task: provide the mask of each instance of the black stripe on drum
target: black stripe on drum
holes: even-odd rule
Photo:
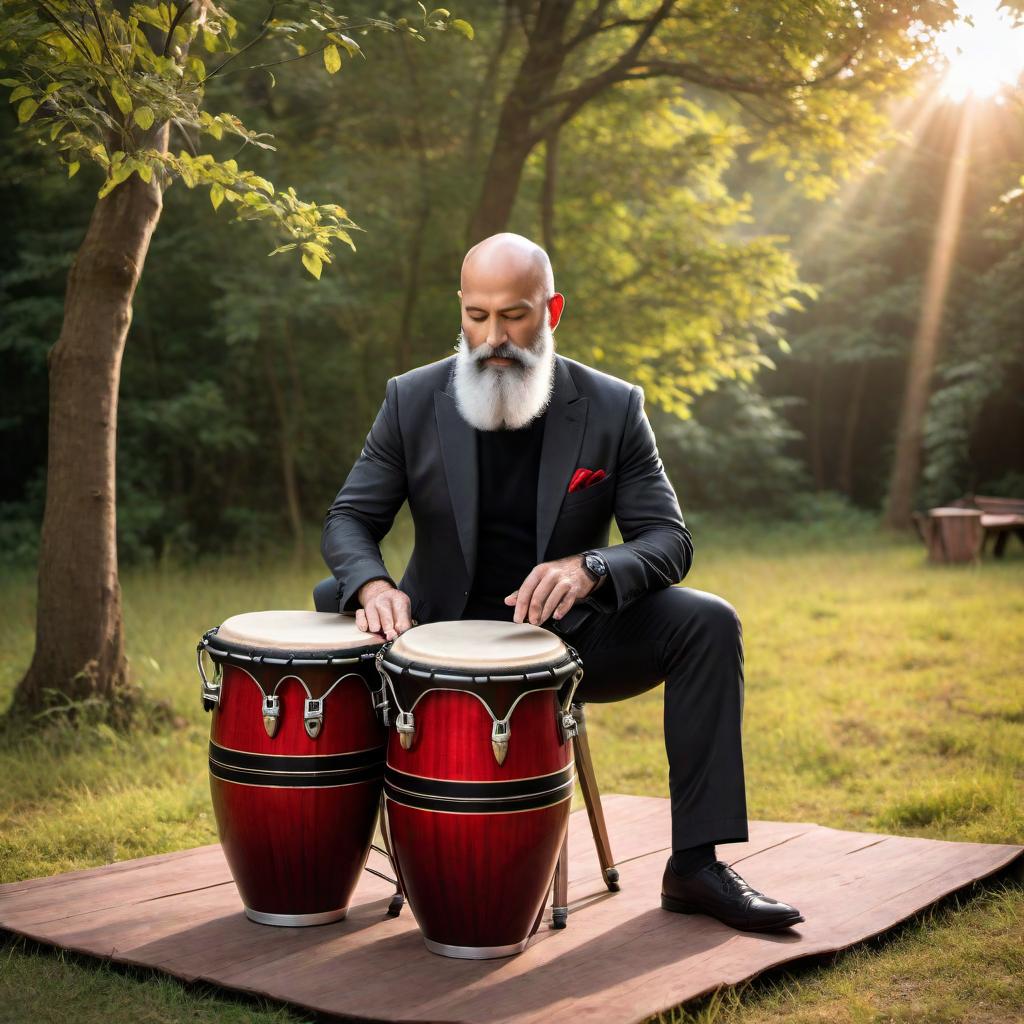
[[[380,747],[346,753],[321,755],[283,755],[254,753],[223,747],[211,741],[209,751],[210,757],[226,767],[271,772],[307,773],[329,771],[349,771],[382,764],[385,758],[386,748]]]
[[[570,764],[563,769],[549,775],[497,781],[468,781],[431,778],[404,773],[390,766],[386,767],[385,778],[390,784],[406,792],[420,796],[453,799],[518,799],[551,791],[574,781],[574,765]]]
[[[316,788],[337,787],[379,781],[383,776],[383,767],[379,765],[372,765],[353,770],[338,772],[293,773],[260,771],[239,769],[224,765],[210,757],[209,768],[211,776],[222,781],[260,787],[291,788]]]
[[[575,786],[575,778],[549,792],[529,795],[519,798],[503,798],[481,799],[435,797],[406,792],[390,783],[386,777],[383,790],[389,800],[411,808],[438,812],[476,814],[494,814],[542,809],[562,802],[572,797]]]

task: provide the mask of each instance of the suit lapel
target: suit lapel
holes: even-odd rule
[[[564,359],[556,353],[554,386],[545,421],[538,478],[536,518],[537,522],[536,560],[542,561],[573,472],[577,465],[586,423],[589,399],[579,396]],[[453,378],[450,374],[446,388],[435,392],[435,413],[446,476],[459,538],[470,582],[475,576],[478,530],[478,477],[476,433],[459,412],[454,397]]]
[[[578,465],[578,459],[586,424],[589,398],[579,396],[564,359],[556,354],[555,379],[552,397],[546,416],[539,471],[537,497],[537,539],[536,558],[538,563],[542,562],[573,472]]]

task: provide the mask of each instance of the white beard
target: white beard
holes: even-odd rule
[[[477,430],[518,429],[526,426],[545,410],[551,398],[554,382],[554,337],[547,318],[527,349],[511,344],[491,346],[485,342],[475,349],[471,348],[463,330],[459,332],[453,383],[457,408],[464,419]],[[485,364],[484,360],[496,354],[517,360],[511,366],[493,366]]]

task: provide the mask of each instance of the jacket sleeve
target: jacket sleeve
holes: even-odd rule
[[[379,544],[390,529],[399,510],[409,494],[398,412],[397,385],[395,377],[387,381],[385,398],[366,439],[362,450],[326,515],[322,534],[321,551],[323,558],[340,585],[341,594],[340,607],[342,612],[353,612],[359,607],[358,590],[372,579],[383,578],[394,583],[384,563]]]
[[[676,495],[659,456],[653,431],[644,409],[644,394],[641,387],[635,385],[630,396],[626,425],[621,444],[617,468],[619,479],[616,489],[614,515],[624,543],[593,549],[604,557],[609,567],[608,580],[586,600],[604,613],[620,610],[648,591],[666,588],[683,580],[692,565],[693,547],[691,535],[685,524]]]

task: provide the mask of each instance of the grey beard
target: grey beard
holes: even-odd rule
[[[544,411],[550,400],[554,383],[554,337],[546,319],[528,348],[524,349],[510,343],[496,346],[483,343],[473,351],[463,330],[459,332],[453,384],[457,408],[465,420],[477,430],[518,429],[526,426]],[[487,366],[483,361],[494,355],[514,359],[513,366]]]

